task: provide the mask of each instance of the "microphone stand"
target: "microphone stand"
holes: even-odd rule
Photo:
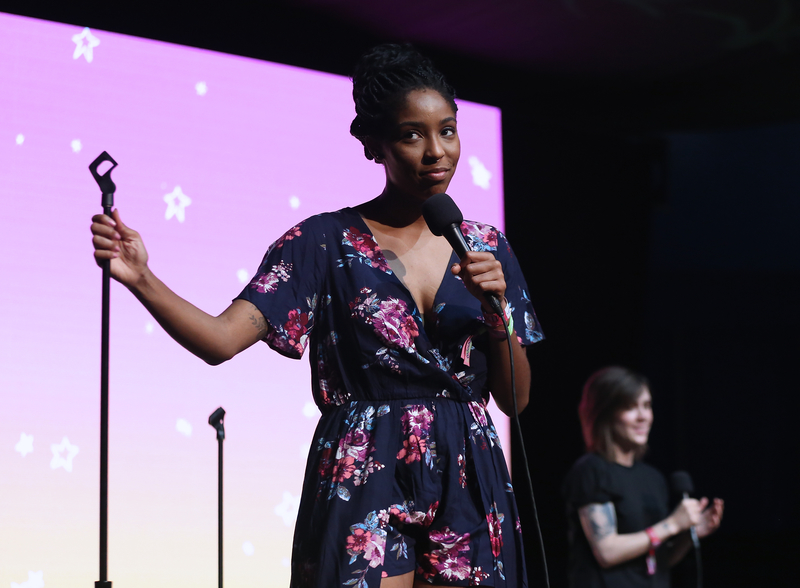
[[[109,325],[110,303],[110,260],[104,260],[101,265],[102,269],[102,308],[101,331],[101,425],[100,478],[99,571],[100,580],[95,582],[95,588],[111,588],[112,582],[107,580],[107,541],[108,519],[108,442],[109,368]],[[105,150],[90,164],[89,169],[102,192],[101,204],[105,215],[110,216],[114,202],[115,185],[110,176],[111,172],[118,164]],[[100,164],[107,161],[113,165],[101,176],[97,170]]]
[[[208,421],[211,426],[215,428],[217,432],[218,448],[218,587],[223,588],[223,443],[225,436],[223,419],[226,411],[221,407],[218,407],[209,417]]]

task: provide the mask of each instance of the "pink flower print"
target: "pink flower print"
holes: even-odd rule
[[[469,403],[469,408],[476,423],[483,427],[488,427],[488,422],[484,406],[481,404],[473,401]]]
[[[365,547],[363,555],[365,559],[369,561],[369,567],[374,568],[384,564],[385,545],[385,536],[378,533],[373,533],[371,536],[371,540]]]
[[[423,557],[422,568],[423,575],[427,580],[438,574],[444,578],[464,580],[469,577],[471,570],[468,558],[462,555],[470,549],[470,533],[460,535],[447,527],[430,531],[428,535],[432,544],[439,546],[431,550],[429,554]]]
[[[483,572],[481,566],[478,566],[472,569],[469,586],[477,586],[481,584],[481,582],[489,577],[489,573]]]
[[[269,272],[264,272],[256,275],[250,283],[250,287],[256,289],[261,293],[271,293],[276,290],[279,282],[286,282],[289,280],[293,265],[282,262],[277,265],[272,266]]]
[[[444,527],[439,530],[433,530],[429,532],[429,537],[432,542],[441,546],[439,549],[433,550],[433,552],[456,556],[459,552],[464,552],[469,551],[470,534],[466,533],[462,535],[457,534],[448,527]]]
[[[461,488],[466,488],[467,484],[465,464],[465,458],[463,454],[459,454],[457,457],[457,461],[459,468],[459,483]]]
[[[464,557],[449,557],[434,564],[437,571],[443,578],[452,579],[464,580],[469,577],[471,570],[468,558]]]
[[[392,298],[380,302],[379,310],[372,314],[372,324],[378,336],[388,345],[392,347],[404,349],[409,351],[414,349],[414,339],[420,334],[415,318],[409,314],[407,305],[404,301]]]
[[[397,453],[397,459],[404,459],[407,464],[412,463],[421,459],[421,455],[427,451],[426,441],[412,434],[403,443],[404,447]]]
[[[490,248],[496,249],[498,242],[498,235],[496,229],[490,225],[474,222],[467,222],[462,225],[461,229],[464,236],[468,238],[471,236],[478,239]],[[469,235],[471,231],[474,235]]]
[[[284,328],[289,339],[296,343],[300,342],[302,336],[306,334],[307,330],[306,326],[309,319],[307,313],[301,313],[299,309],[294,309],[289,312],[288,316],[289,320],[284,324]]]
[[[333,478],[334,482],[340,483],[352,476],[356,468],[353,457],[348,456],[338,460],[333,470]]]
[[[367,260],[372,267],[380,269],[384,271],[390,271],[388,264],[379,249],[372,235],[368,233],[362,233],[357,227],[351,227],[345,230],[344,235],[344,241],[352,246],[361,257]]]
[[[423,436],[427,438],[430,428],[430,426],[434,419],[434,413],[426,408],[424,405],[409,405],[404,407],[404,412],[401,417],[401,421],[405,435],[413,434],[419,437]]]
[[[501,524],[504,519],[504,514],[496,512],[496,504],[493,504],[490,513],[486,516],[489,530],[489,534],[491,542],[493,556],[496,558],[501,554],[501,549],[503,545],[502,532]]]
[[[333,471],[335,462],[334,459],[334,452],[333,447],[329,447],[324,449],[320,458],[318,470],[319,477],[325,478],[331,475]]]
[[[347,553],[352,556],[364,552],[367,547],[371,544],[372,533],[370,531],[356,527],[347,539]]]
[[[365,461],[371,448],[370,446],[372,438],[371,434],[363,429],[355,429],[348,431],[344,438],[340,440],[339,447],[339,456],[351,456],[361,462]]]
[[[282,235],[279,239],[275,244],[275,248],[279,248],[282,247],[285,241],[291,240],[302,235],[300,228],[303,224],[301,223],[289,229],[283,236]]]

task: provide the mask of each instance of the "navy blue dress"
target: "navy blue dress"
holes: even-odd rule
[[[378,588],[381,578],[415,571],[419,579],[438,585],[526,586],[526,579],[518,513],[503,453],[493,424],[486,410],[488,340],[480,305],[448,267],[435,298],[435,322],[425,325],[410,293],[392,271],[364,221],[355,210],[349,208],[314,216],[292,228],[270,247],[255,277],[239,296],[257,306],[270,325],[266,342],[281,354],[298,359],[309,346],[313,397],[321,412],[307,464],[293,547],[291,586]],[[519,266],[503,234],[488,225],[467,221],[460,227],[472,250],[492,251],[502,263],[519,343],[526,346],[543,338]]]

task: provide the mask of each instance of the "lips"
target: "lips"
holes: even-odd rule
[[[424,177],[434,179],[442,179],[446,177],[450,172],[450,168],[434,168],[434,169],[421,172],[421,175]]]

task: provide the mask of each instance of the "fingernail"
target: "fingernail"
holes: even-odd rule
[[[121,235],[119,233],[115,232],[115,239],[120,240],[121,240]]]

